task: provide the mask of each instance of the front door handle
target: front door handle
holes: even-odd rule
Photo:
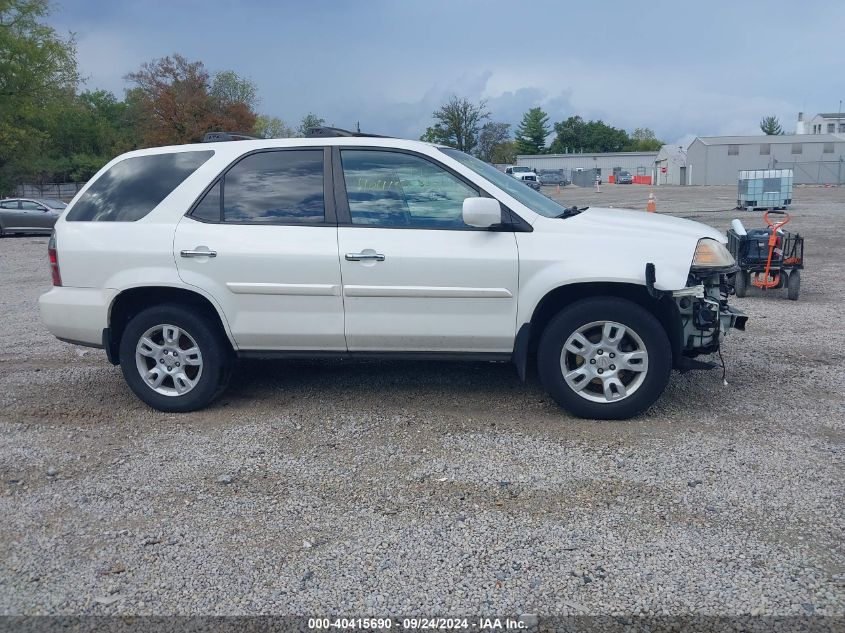
[[[385,257],[383,254],[372,252],[363,252],[359,253],[349,253],[345,254],[345,259],[348,261],[362,261],[366,260],[379,261],[385,261]]]
[[[180,254],[182,258],[199,257],[212,257],[212,258],[217,256],[217,252],[210,250],[181,250]]]

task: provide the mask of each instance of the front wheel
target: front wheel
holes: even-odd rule
[[[231,363],[231,351],[225,338],[212,321],[201,312],[174,304],[166,304],[145,309],[129,321],[121,338],[119,353],[120,365],[126,381],[135,394],[148,405],[160,411],[173,412],[185,412],[199,409],[209,404],[225,387],[228,381]]]
[[[554,317],[543,332],[538,349],[538,369],[542,383],[558,404],[578,417],[601,419],[625,419],[638,415],[654,403],[666,387],[671,370],[672,352],[665,330],[655,316],[637,304],[627,300],[608,297],[599,297],[581,300],[567,307]]]

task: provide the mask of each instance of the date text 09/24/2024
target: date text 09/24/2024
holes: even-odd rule
[[[333,629],[350,630],[389,630],[393,628],[404,630],[475,630],[479,631],[522,630],[529,628],[535,619],[531,616],[518,618],[479,617],[475,618],[419,617],[396,619],[388,617],[344,618],[309,618],[307,623],[308,629],[317,630],[329,630]]]

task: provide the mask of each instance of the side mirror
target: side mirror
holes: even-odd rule
[[[500,204],[497,199],[480,197],[470,197],[463,200],[462,215],[464,223],[475,228],[489,228],[502,223],[502,213]]]

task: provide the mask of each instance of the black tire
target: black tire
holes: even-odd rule
[[[233,362],[231,347],[217,324],[202,312],[177,304],[163,304],[146,309],[132,318],[125,328],[120,341],[119,354],[120,366],[127,384],[140,399],[154,409],[167,412],[187,412],[203,408],[221,394],[228,382]],[[184,349],[187,337],[191,337],[200,351],[202,363],[201,370],[195,374],[196,384],[184,394],[166,395],[158,392],[143,379],[136,358],[136,347],[142,336],[151,329],[161,325],[171,325],[177,327],[186,335],[180,347]],[[165,377],[162,387],[175,389],[175,379]],[[157,367],[154,360],[145,360],[150,368]],[[197,372],[186,363],[183,371]]]
[[[742,298],[746,296],[748,287],[750,284],[750,273],[741,270],[735,273],[734,282],[734,287],[735,293],[738,298]]]
[[[638,415],[652,405],[663,392],[668,382],[672,365],[672,353],[670,344],[664,328],[655,316],[634,302],[614,297],[596,297],[578,301],[559,312],[547,325],[541,337],[538,350],[538,370],[543,385],[558,404],[576,416],[585,418],[622,420]],[[563,349],[569,337],[582,327],[594,322],[611,321],[621,324],[638,335],[646,350],[648,365],[640,384],[632,393],[616,401],[595,402],[581,395],[566,383],[562,366]],[[587,392],[596,387],[593,379],[582,391]]]
[[[795,269],[789,274],[787,284],[787,296],[789,300],[796,301],[799,299],[801,283],[800,274],[800,270]]]

